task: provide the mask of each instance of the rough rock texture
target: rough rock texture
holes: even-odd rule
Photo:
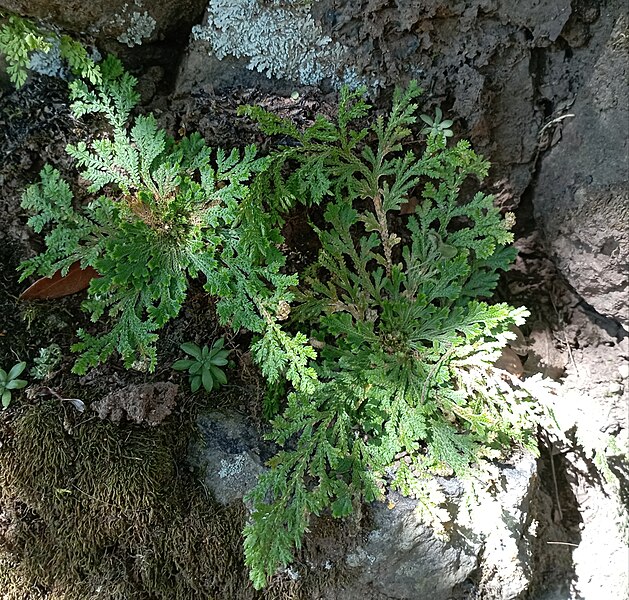
[[[325,597],[348,600],[371,598],[448,600],[454,593],[459,597],[472,586],[470,577],[476,573],[480,577],[474,586],[496,600],[515,600],[528,587],[531,571],[531,537],[528,530],[533,518],[528,508],[537,489],[536,462],[531,456],[523,456],[513,465],[506,465],[497,470],[486,486],[477,486],[474,496],[466,496],[467,486],[457,481],[442,481],[446,494],[446,509],[453,519],[450,540],[438,538],[432,529],[421,522],[417,512],[418,502],[395,494],[389,498],[389,503],[374,503],[370,506],[371,526],[364,540],[354,543],[343,562],[350,578],[341,590],[330,589]],[[190,445],[190,463],[202,469],[202,480],[217,501],[226,505],[239,500],[255,485],[257,478],[264,470],[260,457],[261,447],[258,437],[241,416],[234,413],[210,412],[197,419],[202,438]],[[300,568],[328,570],[339,561],[335,553],[321,553],[320,547],[316,558],[306,558],[307,566],[291,565],[295,577],[302,576]],[[325,547],[325,542],[317,543],[317,526],[313,525],[310,545]],[[472,499],[466,507],[465,497]]]
[[[199,20],[205,3],[204,0],[127,0],[95,0],[88,2],[77,0],[0,0],[0,8],[25,16],[42,20],[76,33],[88,33],[100,41],[113,40],[131,47],[158,40],[178,36],[186,36],[192,25]]]
[[[598,32],[587,49],[576,51],[569,65],[548,62],[543,87],[545,95],[553,101],[558,94],[565,93],[567,75],[579,70],[582,81],[561,132],[561,138],[542,158],[533,197],[538,220],[545,231],[551,253],[559,269],[582,298],[597,310],[629,326],[629,193],[629,37],[629,20],[627,14],[607,15],[608,27]]]
[[[563,435],[541,436],[543,454],[539,464],[540,487],[533,503],[535,538],[533,545],[533,573],[526,600],[597,600],[601,598],[624,598],[629,586],[627,531],[629,522],[628,473],[626,460],[616,458],[629,450],[629,336],[620,325],[599,315],[564,284],[552,262],[539,249],[541,234],[535,232],[519,241],[520,256],[508,277],[510,293],[519,296],[526,305],[533,308],[533,315],[527,328],[529,345],[524,367],[528,375],[539,373],[562,382],[554,391],[552,401],[555,415]],[[609,456],[610,474],[601,458]]]
[[[347,598],[369,597],[367,590],[372,588],[388,598],[444,600],[466,597],[473,590],[483,598],[515,600],[527,589],[531,572],[531,537],[527,531],[531,523],[530,504],[536,490],[536,462],[531,456],[524,456],[511,466],[504,466],[498,470],[491,486],[477,486],[474,496],[466,496],[470,485],[454,481],[443,482],[447,498],[446,508],[453,517],[449,540],[442,540],[417,517],[417,501],[397,496],[393,510],[383,503],[374,503],[371,508],[374,527],[364,543],[360,544],[345,560],[357,578],[356,591]]]
[[[252,82],[245,68],[256,69],[303,84],[318,83],[324,78],[336,85],[344,81],[356,84],[363,81],[375,91],[416,78],[426,87],[428,106],[439,104],[458,120],[459,130],[472,139],[475,147],[489,156],[494,164],[494,180],[502,182],[499,190],[515,201],[528,185],[542,117],[535,104],[535,65],[537,49],[546,47],[557,41],[571,14],[570,1],[525,3],[490,0],[474,0],[456,3],[421,0],[393,3],[385,0],[365,2],[316,1],[300,18],[310,24],[307,35],[296,36],[302,29],[292,28],[281,44],[272,41],[273,15],[288,10],[305,12],[303,5],[290,2],[269,3],[253,0],[237,2],[230,9],[220,0],[210,0],[203,27],[195,29],[179,80],[180,89],[190,89],[191,85],[231,85],[238,82],[235,62],[227,62],[228,79],[222,79],[215,60],[230,55],[241,58],[242,82]],[[308,61],[325,67],[314,73],[295,61],[305,55]],[[205,78],[201,61],[203,52],[212,56]],[[265,14],[265,18],[243,18],[245,9],[251,15]]]
[[[253,488],[258,477],[264,470],[259,456],[258,439],[243,417],[235,413],[208,412],[200,416],[198,422],[201,438],[190,445],[190,463],[203,471],[202,480],[215,499],[222,504],[228,504],[241,499]]]
[[[109,419],[115,423],[119,423],[124,419],[137,424],[147,424],[153,426],[159,425],[172,411],[175,405],[178,389],[178,385],[168,382],[158,382],[135,385],[130,385],[110,393],[99,401],[92,403],[91,408],[96,411],[101,419]]]
[[[559,464],[565,470],[566,488],[572,494],[580,522],[578,528],[562,539],[570,543],[578,543],[578,547],[570,548],[573,571],[571,582],[572,598],[596,599],[602,596],[624,598],[629,590],[629,537],[629,503],[627,495],[628,464],[610,457],[610,468],[618,481],[606,480],[597,457],[579,447],[597,448],[602,454],[613,435],[615,450],[607,454],[629,451],[629,337],[619,328],[615,330],[602,328],[584,308],[574,312],[565,334],[572,348],[572,359],[566,362],[566,373],[561,390],[561,401],[557,403],[555,413],[563,431],[568,432],[568,438],[576,440],[577,451],[569,451]],[[560,512],[561,522],[569,521]]]

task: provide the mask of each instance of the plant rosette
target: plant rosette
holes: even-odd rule
[[[26,367],[26,362],[19,362],[12,367],[8,373],[0,367],[0,395],[3,408],[6,409],[10,404],[12,391],[24,388],[28,382],[17,378],[22,374]]]
[[[224,349],[224,339],[220,338],[214,342],[210,349],[207,345],[201,347],[191,342],[181,344],[181,349],[192,358],[178,360],[171,366],[176,371],[188,371],[191,390],[194,394],[203,386],[206,391],[210,392],[227,383],[227,378],[222,368],[228,364],[228,356],[231,351]]]

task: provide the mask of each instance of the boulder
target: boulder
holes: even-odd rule
[[[186,38],[191,27],[200,20],[205,4],[205,0],[159,0],[155,1],[139,0],[94,0],[87,2],[76,0],[0,0],[0,8],[20,15],[44,21],[60,27],[70,32],[89,34],[99,42],[107,41],[116,41],[120,44],[130,47],[165,39]]]
[[[421,501],[394,494],[389,495],[388,502],[375,502],[369,506],[370,528],[361,541],[345,538],[337,543],[350,549],[339,566],[338,556],[319,551],[326,546],[325,541],[311,540],[311,546],[319,549],[315,555],[305,556],[305,563],[291,565],[290,572],[293,579],[304,576],[302,569],[327,571],[334,566],[347,572],[348,578],[342,589],[327,589],[325,598],[342,598],[348,600],[385,597],[391,600],[447,600],[473,586],[495,600],[516,600],[527,588],[531,574],[531,534],[529,529],[534,517],[529,509],[536,490],[536,461],[531,455],[522,455],[510,465],[497,466],[480,486],[474,478],[465,483],[455,479],[439,479],[438,484],[445,493],[445,510],[447,537],[439,534],[420,517]],[[228,504],[239,501],[250,491],[265,468],[262,462],[266,449],[244,418],[239,414],[213,411],[201,415],[198,420],[201,437],[190,445],[190,462],[201,470],[200,475],[206,487],[220,504]],[[313,524],[311,537],[316,537],[320,528]],[[327,535],[336,535],[327,528]]]
[[[611,28],[603,32],[592,46],[589,67],[582,70],[583,82],[573,105],[565,110],[561,133],[557,132],[552,146],[542,159],[533,197],[536,217],[545,234],[551,255],[559,270],[581,298],[598,312],[612,318],[629,327],[629,304],[627,294],[629,286],[629,88],[628,84],[629,46],[626,33],[629,21],[625,15],[609,10]],[[554,93],[550,83],[546,92],[549,96]]]

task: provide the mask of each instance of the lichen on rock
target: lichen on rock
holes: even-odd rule
[[[223,505],[228,505],[242,499],[253,487],[264,470],[259,454],[258,441],[256,434],[243,417],[235,413],[226,413],[213,411],[200,415],[197,422],[201,436],[190,443],[189,460],[192,465],[200,469],[205,487],[210,491],[216,501]]]
[[[149,39],[155,30],[157,23],[155,19],[146,10],[142,13],[135,11],[128,16],[128,26],[126,30],[116,38],[118,41],[130,47],[141,45],[145,39]],[[123,6],[126,10],[127,5]],[[137,5],[141,4],[137,1]],[[116,18],[121,19],[121,17]]]
[[[206,40],[210,45],[211,51],[219,60],[229,56],[248,59],[248,68],[265,74],[269,77],[294,80],[306,85],[316,85],[329,78],[335,83],[359,83],[355,72],[343,65],[348,65],[348,50],[325,34],[313,18],[308,4],[289,0],[281,2],[263,3],[258,0],[210,0],[206,14],[205,23],[194,27],[192,31],[193,40]]]

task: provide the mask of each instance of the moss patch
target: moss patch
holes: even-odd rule
[[[209,499],[183,462],[190,436],[195,434],[192,423],[177,417],[161,428],[121,427],[74,414],[57,401],[23,408],[11,418],[0,421],[0,434],[4,441],[0,452],[0,586],[8,599],[154,599],[165,600],[299,598],[298,584],[283,579],[260,594],[251,588],[242,560],[242,530],[247,512],[242,504],[222,508]]]

